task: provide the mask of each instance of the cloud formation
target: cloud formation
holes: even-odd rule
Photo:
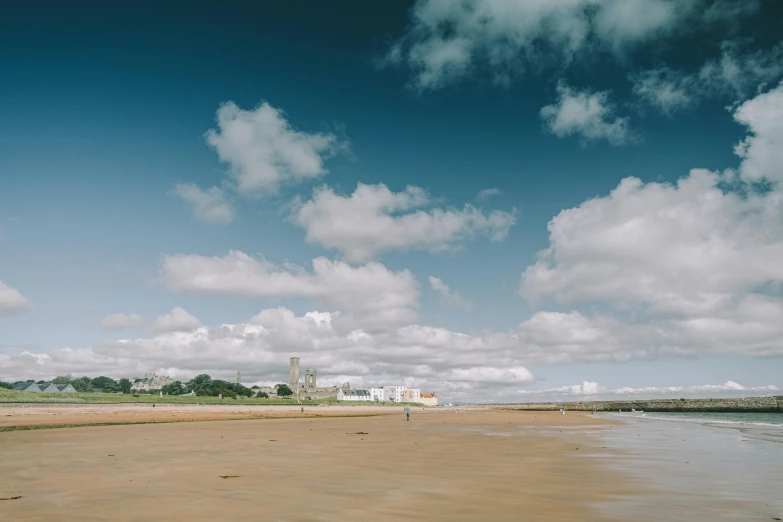
[[[538,390],[522,390],[518,392],[523,401],[542,402],[549,400],[554,401],[595,400],[630,400],[653,399],[708,398],[775,395],[782,391],[780,387],[774,385],[747,387],[733,381],[728,381],[722,384],[711,385],[678,386],[656,387],[631,387],[609,388],[592,381],[585,381],[581,384]]]
[[[429,280],[431,289],[439,294],[441,299],[441,303],[448,306],[460,309],[464,311],[471,311],[473,308],[473,304],[469,301],[463,298],[457,291],[453,290],[445,283],[441,279],[431,276],[430,275]]]
[[[217,129],[209,130],[205,136],[207,141],[217,152],[221,160],[229,164],[229,173],[239,193],[247,195],[275,192],[283,185],[318,178],[326,173],[325,160],[348,146],[332,133],[310,133],[298,130],[291,125],[283,111],[264,102],[253,110],[242,110],[234,102],[225,102],[217,111]]]
[[[509,212],[496,210],[487,212],[468,204],[461,209],[422,208],[432,204],[432,200],[422,188],[409,186],[403,191],[394,193],[383,184],[371,185],[359,184],[351,196],[339,196],[331,188],[323,187],[315,191],[312,199],[296,205],[291,220],[305,230],[307,241],[327,248],[339,250],[347,261],[360,262],[375,258],[383,253],[395,250],[426,250],[437,252],[454,249],[475,236],[484,236],[493,241],[500,241],[506,238],[510,229],[516,222],[516,209]]]
[[[105,331],[113,331],[137,328],[146,325],[146,320],[138,314],[130,314],[118,313],[109,315],[103,318],[100,324],[101,329]]]
[[[162,280],[169,289],[180,292],[207,294],[228,294],[248,297],[269,298],[303,297],[312,299],[346,315],[339,320],[347,324],[355,324],[369,330],[416,322],[419,292],[417,282],[408,270],[393,272],[380,263],[371,263],[356,267],[322,257],[313,260],[311,273],[301,267],[290,265],[279,266],[264,259],[257,259],[239,251],[232,250],[225,256],[165,255],[162,261]]]
[[[183,331],[185,332],[195,330],[203,325],[200,320],[183,309],[179,307],[175,307],[167,314],[157,317],[150,327],[150,330],[155,333],[161,333]]]
[[[235,217],[235,209],[226,199],[226,195],[222,188],[214,186],[205,190],[192,183],[182,183],[176,185],[174,190],[175,194],[191,204],[192,204],[195,217],[204,221],[215,224],[227,224],[232,222]]]
[[[746,15],[758,8],[757,3],[747,3],[742,10],[734,9],[724,1],[698,0],[669,1],[665,0],[551,0],[537,1],[499,0],[476,0],[445,2],[430,0],[418,0],[411,10],[410,23],[404,36],[392,45],[384,59],[384,63],[408,68],[412,75],[411,85],[418,90],[437,89],[480,71],[489,73],[496,83],[505,84],[528,71],[549,67],[566,66],[597,53],[605,53],[622,58],[641,43],[659,40],[731,18],[735,23],[739,16]]]
[[[11,287],[0,281],[0,316],[9,315],[29,309],[33,304],[16,289]]]
[[[509,348],[517,345],[513,333],[502,336],[468,336],[441,329],[414,325],[373,333],[362,330],[340,331],[335,325],[338,313],[312,312],[299,317],[286,308],[264,309],[246,323],[199,328],[193,331],[162,333],[151,337],[113,341],[82,349],[65,348],[41,353],[26,352],[17,356],[0,355],[0,379],[10,380],[23,377],[49,378],[59,374],[126,376],[137,376],[152,371],[187,380],[198,373],[207,372],[216,377],[231,378],[240,367],[247,382],[277,383],[288,381],[288,357],[296,354],[305,365],[318,367],[320,382],[340,384],[346,381],[363,386],[401,383],[436,391],[443,397],[491,400],[532,382],[534,377],[524,366],[523,357]]]
[[[631,316],[628,323],[607,324],[598,331],[620,341],[621,346],[635,346],[640,354],[730,353],[783,354],[783,301],[777,289],[783,281],[783,265],[777,261],[783,256],[783,198],[779,183],[781,175],[783,120],[783,85],[738,106],[734,117],[749,128],[749,135],[735,149],[742,159],[738,171],[712,172],[696,168],[675,183],[645,183],[634,177],[625,178],[609,195],[589,200],[578,206],[561,212],[549,222],[549,247],[539,253],[539,260],[521,273],[520,294],[531,302],[552,301],[563,304],[592,304],[592,308]],[[746,183],[760,181],[772,184],[759,190]]]
[[[632,75],[633,89],[634,95],[665,114],[670,115],[675,112],[695,105],[707,98],[725,98],[730,97],[741,100],[752,94],[762,84],[780,79],[783,74],[783,41],[770,49],[749,51],[743,43],[738,41],[726,41],[721,44],[721,53],[719,57],[708,61],[695,72],[690,74],[664,66]]]
[[[598,140],[606,140],[611,144],[616,146],[626,143],[630,137],[629,124],[629,118],[614,117],[614,106],[609,102],[609,92],[601,92],[577,91],[560,82],[557,89],[558,93],[558,102],[541,108],[540,115],[548,131],[559,137],[577,136],[585,143]]]

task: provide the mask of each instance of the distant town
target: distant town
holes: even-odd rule
[[[317,387],[317,369],[305,368],[304,382],[300,381],[299,357],[291,357],[289,367],[289,383],[272,386],[244,386],[241,382],[241,372],[237,372],[236,382],[213,379],[208,374],[200,374],[185,383],[166,376],[147,372],[143,377],[130,379],[126,378],[115,379],[103,376],[94,378],[86,377],[59,376],[49,381],[26,380],[9,383],[0,381],[0,387],[19,391],[39,393],[98,393],[153,394],[179,396],[207,396],[223,398],[279,398],[302,400],[334,399],[347,402],[413,403],[428,406],[438,406],[438,398],[434,392],[424,394],[420,390],[398,385],[376,387],[367,389],[353,389],[348,382],[340,386]]]

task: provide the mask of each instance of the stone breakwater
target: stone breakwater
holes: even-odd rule
[[[505,409],[539,411],[556,411],[562,409],[573,411],[629,411],[633,409],[655,412],[783,412],[783,395],[774,397],[759,397],[716,399],[676,399],[654,400],[600,401],[562,402],[508,404],[501,406]]]

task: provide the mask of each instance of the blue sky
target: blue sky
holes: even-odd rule
[[[530,394],[612,394],[625,387],[681,388],[739,382],[746,388],[780,386],[783,312],[776,264],[783,232],[778,195],[783,58],[780,7],[773,2],[744,2],[640,0],[636,2],[569,0],[553,3],[476,0],[464,4],[420,1],[379,6],[361,2],[296,5],[138,3],[121,9],[94,2],[67,7],[43,1],[13,6],[0,22],[0,267],[0,380],[55,376],[59,373],[133,375],[157,370],[183,379],[203,370],[227,377],[240,368],[247,379],[272,383],[283,378],[290,354],[319,367],[321,379],[358,384],[405,382],[459,400],[514,400]],[[709,393],[747,392],[728,385]]]

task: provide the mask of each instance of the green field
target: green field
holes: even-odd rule
[[[161,398],[158,394],[139,394],[135,396],[131,394],[109,393],[87,393],[53,394],[16,391],[0,388],[0,403],[61,403],[94,404],[143,403],[205,404],[223,404],[236,405],[240,404],[255,405],[295,405],[300,403],[293,399],[268,399],[262,398],[240,399],[225,398],[221,400],[217,397],[205,396],[187,396],[165,395]],[[386,403],[338,401],[335,397],[317,400],[302,400],[301,405],[317,405],[322,404],[351,406],[391,406],[404,407],[405,403]],[[407,404],[416,407],[422,407],[417,404]]]
[[[188,404],[229,404],[288,405],[299,404],[295,399],[267,399],[263,398],[241,399],[225,398],[221,400],[217,397],[203,396],[186,396],[164,395],[162,398],[158,395],[139,394],[135,396],[131,394],[107,393],[86,393],[52,394],[28,392],[0,389],[0,403],[72,403],[95,404],[134,403],[165,403]],[[318,404],[318,401],[310,401],[302,400],[301,404],[306,405]]]

